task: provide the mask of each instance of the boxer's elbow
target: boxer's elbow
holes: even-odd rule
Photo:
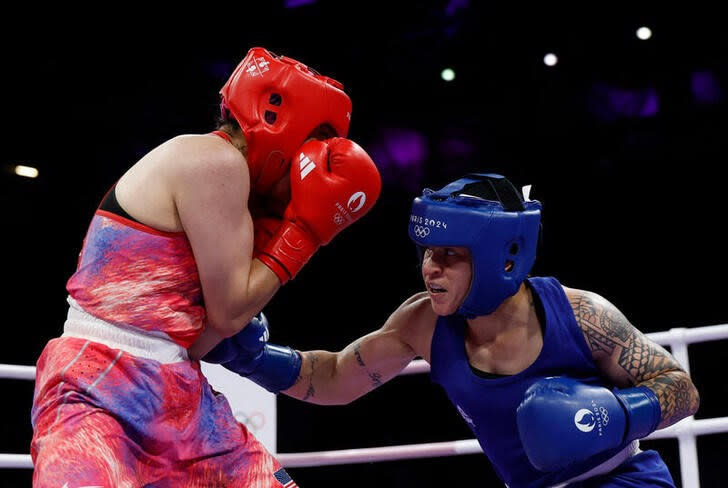
[[[674,370],[662,374],[643,383],[654,392],[659,400],[661,409],[661,421],[657,429],[662,429],[670,426],[687,417],[694,415],[700,407],[700,395],[689,374],[682,370]]]
[[[694,415],[698,411],[700,404],[700,394],[689,375],[686,372],[686,380],[688,392],[688,397],[690,401],[689,415]]]
[[[696,386],[693,382],[690,374],[683,370],[678,370],[670,373],[675,389],[677,390],[675,394],[676,398],[683,398],[683,401],[677,400],[678,407],[677,410],[683,414],[684,418],[695,414],[699,408],[700,404],[700,396]]]

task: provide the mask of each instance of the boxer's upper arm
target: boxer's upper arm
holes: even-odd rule
[[[173,197],[180,220],[193,250],[203,291],[208,324],[226,336],[234,332],[230,330],[240,315],[245,314],[248,278],[250,273],[253,241],[253,224],[247,205],[250,186],[247,167],[242,156],[213,140],[178,148],[180,160],[175,173],[172,187]]]
[[[352,343],[340,353],[343,358],[354,358],[353,362],[348,363],[354,370],[353,374],[358,376],[369,383],[369,389],[373,389],[396,376],[416,357],[425,355],[422,345],[426,340],[428,331],[434,328],[434,314],[428,301],[422,299],[421,295],[416,295],[403,303],[388,319],[380,329],[369,334]]]
[[[682,371],[680,365],[664,348],[652,341],[632,325],[620,310],[604,298],[592,292],[573,290],[566,290],[578,324],[601,372],[617,386],[624,387],[635,385],[672,371]]]

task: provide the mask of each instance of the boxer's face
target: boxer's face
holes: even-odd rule
[[[428,247],[424,254],[422,266],[422,274],[431,302],[433,309],[438,315],[445,316],[454,313],[463,302],[469,291],[472,277],[471,256],[469,250],[463,247]]]

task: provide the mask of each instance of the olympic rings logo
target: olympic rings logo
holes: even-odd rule
[[[417,237],[422,238],[427,237],[430,233],[430,228],[426,226],[419,225],[415,225],[414,228],[414,233]]]
[[[261,412],[256,411],[249,414],[245,412],[241,411],[235,411],[234,416],[253,432],[261,430],[265,425],[265,415]]]
[[[608,412],[606,408],[602,407],[599,408],[599,409],[602,419],[602,421],[605,426],[608,424],[609,420]]]

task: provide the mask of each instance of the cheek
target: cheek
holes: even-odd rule
[[[428,272],[430,267],[430,259],[426,257],[424,257],[420,263],[421,274],[424,278]]]
[[[462,267],[459,271],[459,283],[461,283],[464,293],[468,292],[470,288],[472,279],[472,271],[469,265],[467,265]]]

